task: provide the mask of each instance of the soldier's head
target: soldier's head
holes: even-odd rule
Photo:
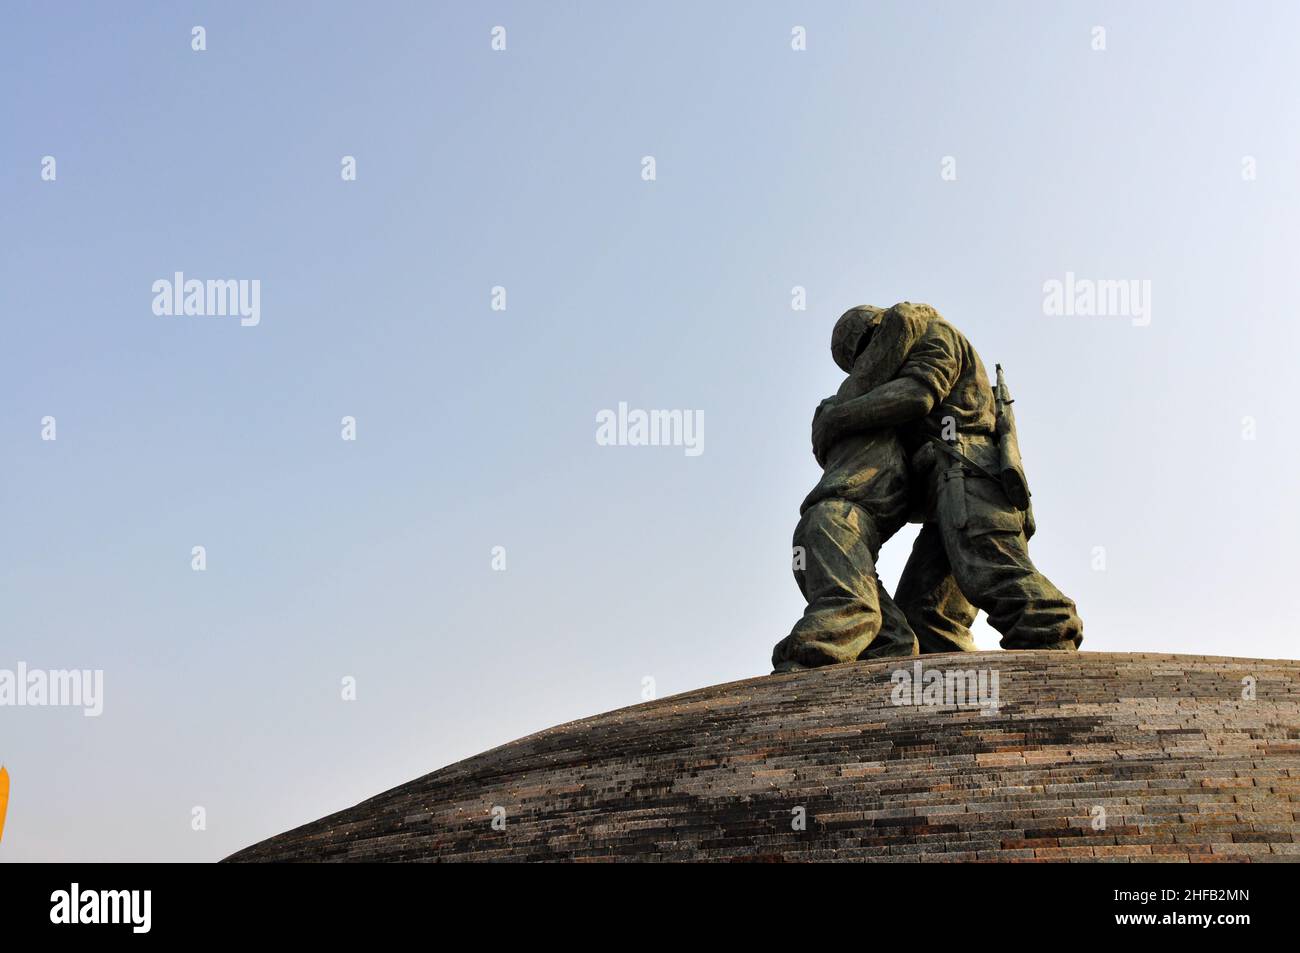
[[[847,373],[851,373],[858,357],[866,347],[874,330],[879,324],[884,313],[883,309],[870,305],[860,305],[846,311],[838,320],[833,329],[831,347],[833,359],[838,366]]]

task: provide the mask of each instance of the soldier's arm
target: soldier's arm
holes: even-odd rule
[[[829,408],[850,399],[862,396],[868,389],[860,375],[852,374],[845,378],[835,394],[825,399],[819,404],[814,413],[814,421]]]
[[[928,386],[908,377],[899,377],[873,389],[867,394],[827,405],[814,421],[813,446],[818,449],[827,448],[846,435],[862,431],[895,427],[926,416],[935,406],[936,396]]]
[[[960,372],[961,362],[958,344],[949,328],[937,326],[930,328],[908,353],[896,376],[849,399],[838,400],[826,407],[814,420],[813,435],[814,452],[819,452],[852,433],[901,425],[926,416],[949,393]],[[861,378],[858,367],[850,379]]]
[[[837,404],[849,399],[859,397],[865,392],[861,381],[850,375],[844,381],[834,395],[823,400],[815,410],[813,419],[814,449],[814,455],[820,465],[825,466],[827,452],[834,441],[824,441],[818,444],[819,423],[820,417]]]

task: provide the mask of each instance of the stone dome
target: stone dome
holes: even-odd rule
[[[844,665],[705,688],[550,728],[438,770],[344,810],[241,850],[229,861],[1005,861],[1106,860],[1233,861],[1300,859],[1300,662],[1178,655],[996,651]]]

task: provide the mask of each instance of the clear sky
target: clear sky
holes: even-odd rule
[[[1086,649],[1294,658],[1298,451],[1292,412],[1300,210],[1295,3],[700,3],[18,4],[0,12],[0,446],[0,668],[103,669],[105,710],[0,707],[0,757],[12,779],[0,860],[211,859],[503,742],[564,721],[639,702],[648,676],[658,696],[768,672],[769,653],[803,609],[788,563],[798,505],[819,474],[808,447],[811,412],[840,382],[828,350],[831,323],[849,304],[930,302],[1009,374],[1038,516],[1034,559],[1081,607]],[[153,282],[175,274],[260,281],[260,321],[153,314]],[[597,445],[596,413],[619,406],[702,411],[704,450]],[[1078,278],[1150,282],[1150,319],[1044,313],[1045,282]],[[910,547],[911,529],[885,546],[881,572],[892,589]],[[506,27],[506,51],[491,50],[493,26]],[[206,547],[207,570],[192,570],[192,547]],[[191,49],[193,26],[206,27],[206,51]],[[356,418],[356,441],[341,439],[342,417]],[[342,157],[356,157],[356,181],[342,179]],[[507,289],[506,310],[491,309],[493,286]],[[806,50],[791,49],[793,27],[806,27]]]

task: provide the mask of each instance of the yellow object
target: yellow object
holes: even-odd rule
[[[10,785],[8,771],[2,766],[0,766],[0,842],[3,838],[4,825],[9,797],[9,789]]]

